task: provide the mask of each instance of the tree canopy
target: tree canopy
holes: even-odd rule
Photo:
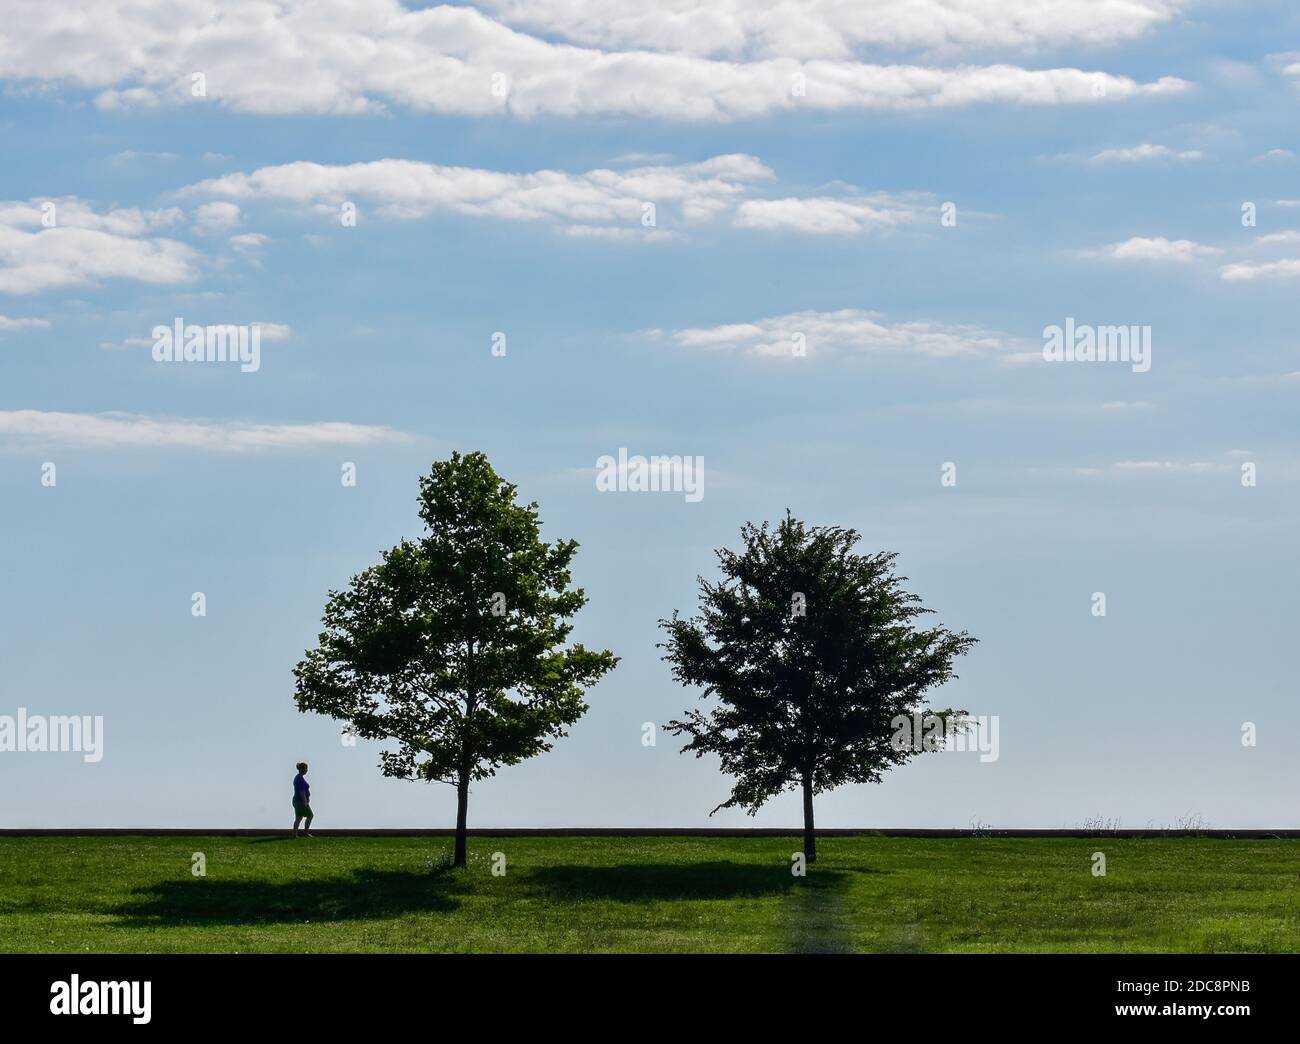
[[[690,737],[682,750],[720,758],[722,771],[735,778],[731,794],[712,811],[738,805],[752,815],[773,796],[796,787],[804,793],[805,859],[816,860],[813,796],[847,783],[879,783],[884,772],[929,747],[894,742],[898,718],[922,713],[939,715],[946,729],[959,726],[964,711],[923,709],[926,693],[954,677],[953,662],[977,641],[965,632],[918,625],[931,611],[901,586],[908,578],[894,574],[895,552],[855,553],[860,534],[848,528],[808,526],[788,514],[778,525],[742,526],[743,549],[716,551],[723,579],[713,582],[699,578],[700,615],[660,621],[668,636],[661,645],[678,683],[702,688],[701,698],[714,704],[706,711],[692,710],[665,726],[671,733]]]
[[[434,463],[429,475],[420,479],[419,514],[427,531],[417,540],[403,540],[341,591],[330,591],[318,643],[295,668],[297,706],[346,721],[359,737],[397,742],[381,753],[381,769],[386,776],[448,783],[458,789],[455,865],[464,865],[469,784],[549,749],[588,709],[583,692],[617,664],[617,656],[566,642],[573,627],[569,621],[587,601],[584,590],[571,586],[570,564],[579,545],[573,540],[542,541],[537,503],[516,504],[517,489],[497,474],[484,454],[475,452]]]

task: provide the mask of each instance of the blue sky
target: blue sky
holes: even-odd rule
[[[730,789],[713,764],[680,756],[670,736],[645,748],[641,729],[692,706],[655,650],[657,619],[695,606],[695,582],[745,521],[796,515],[860,530],[865,550],[889,549],[937,619],[981,639],[941,701],[1000,718],[999,759],[953,752],[918,759],[878,786],[849,787],[818,799],[820,826],[1071,826],[1100,815],[1137,827],[1198,813],[1214,826],[1295,826],[1297,725],[1290,637],[1300,486],[1296,288],[1300,287],[1300,17],[1285,4],[988,2],[808,4],[797,16],[748,3],[666,4],[640,17],[580,0],[403,9],[395,0],[325,6],[182,4],[21,4],[0,34],[0,591],[0,713],[103,715],[105,755],[0,752],[1,826],[283,825],[294,761],[309,759],[320,826],[451,825],[452,791],[381,778],[375,745],[342,746],[335,722],[296,713],[290,671],[315,636],[326,595],[416,527],[416,478],[452,450],[480,449],[542,509],[546,535],[580,540],[575,575],[591,596],[576,635],[623,658],[590,696],[591,712],[552,752],[474,788],[470,825],[780,825],[798,821],[797,796],[706,818]],[[261,368],[154,362],[150,332],[179,318],[198,324],[263,324]],[[594,462],[619,451],[703,456],[706,496],[598,492]],[[1043,328],[1065,322],[1151,327],[1152,367],[1043,360]],[[340,484],[343,462],[357,464],[356,488]],[[191,616],[192,593],[206,594],[207,617]]]

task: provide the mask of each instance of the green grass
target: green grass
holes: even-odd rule
[[[0,837],[0,950],[28,952],[632,951],[1139,952],[1300,951],[1300,841],[827,837],[807,878],[795,879],[788,868],[796,838],[471,837],[468,868],[438,869],[451,844],[444,838],[141,837]],[[1107,876],[1092,876],[1092,852],[1106,853]],[[206,855],[206,878],[191,875],[191,855]],[[490,872],[495,851],[506,855],[505,877]]]

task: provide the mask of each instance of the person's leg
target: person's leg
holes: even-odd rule
[[[309,809],[305,819],[304,828],[304,834],[309,837],[314,836],[310,834],[311,823],[314,817]]]
[[[292,832],[294,837],[298,836],[299,825],[302,817],[297,815],[295,815]]]

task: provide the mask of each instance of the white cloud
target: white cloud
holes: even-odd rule
[[[854,234],[886,230],[927,220],[937,221],[936,205],[927,198],[918,196],[897,196],[883,193],[856,197],[817,197],[745,201],[737,210],[735,225],[742,228],[789,230],[815,234]]]
[[[1300,258],[1288,258],[1270,262],[1238,262],[1222,266],[1219,270],[1222,279],[1231,282],[1243,282],[1260,280],[1300,278]]]
[[[287,340],[293,336],[291,327],[285,324],[255,321],[253,325],[260,326],[260,339],[264,342],[271,342]]]
[[[137,162],[151,163],[157,161],[171,161],[181,158],[179,154],[165,151],[140,151],[127,149],[117,152],[110,159],[115,164],[127,164]]]
[[[112,112],[133,109],[143,109],[154,108],[160,105],[162,100],[157,92],[145,87],[133,87],[120,90],[107,90],[100,93],[95,100],[96,106],[105,111]]]
[[[229,242],[232,248],[242,253],[254,253],[260,250],[270,238],[266,235],[261,233],[241,233],[230,237]]]
[[[655,228],[638,229],[581,225],[572,225],[559,228],[559,232],[568,237],[578,239],[594,239],[614,241],[667,242],[677,238],[673,232]]]
[[[1142,143],[1136,146],[1104,149],[1091,157],[1092,162],[1101,163],[1130,163],[1163,160],[1189,161],[1202,159],[1205,155],[1198,150],[1178,151],[1161,144]]]
[[[1072,473],[1083,477],[1100,478],[1117,478],[1121,476],[1178,475],[1210,474],[1223,469],[1225,465],[1207,461],[1179,461],[1152,459],[1138,459],[1113,462],[1106,466],[1081,466],[1070,469]]]
[[[194,217],[194,227],[199,233],[220,232],[228,231],[238,225],[241,219],[241,211],[239,205],[226,201],[217,201],[203,204],[196,209]]]
[[[182,220],[179,208],[154,211],[122,208],[98,214],[76,198],[0,202],[0,293],[23,294],[59,287],[93,285],[102,279],[120,278],[165,285],[185,282],[195,278],[198,256],[190,247],[177,241],[148,234]]]
[[[0,334],[10,332],[28,329],[44,329],[50,326],[48,321],[38,318],[13,318],[0,314]]]
[[[344,202],[373,206],[380,218],[412,220],[440,212],[555,225],[568,237],[667,242],[674,237],[674,228],[727,219],[740,228],[826,234],[868,233],[937,221],[937,202],[928,193],[864,193],[847,185],[844,195],[771,199],[748,198],[775,174],[755,157],[731,153],[695,163],[594,170],[576,174],[551,170],[520,174],[392,159],[345,165],[296,162],[206,180],[182,190],[183,195],[218,195],[247,200],[282,200],[309,207],[335,218]],[[644,222],[647,204],[654,204],[655,224],[648,228]]]
[[[1300,243],[1300,231],[1292,230],[1285,230],[1260,236],[1254,241],[1258,245],[1283,245]]]
[[[1027,51],[1064,44],[1094,46],[1128,41],[1171,19],[1183,4],[1161,0],[1134,0],[1127,2],[1084,0],[890,0],[804,0],[796,5],[768,0],[660,0],[650,5],[641,0],[481,0],[480,5],[507,23],[595,47],[641,49],[698,55],[848,58],[860,47],[929,51],[1005,48]]]
[[[562,224],[594,234],[617,229],[648,236],[673,223],[693,224],[729,213],[746,193],[773,176],[769,169],[751,155],[735,154],[716,157],[699,163],[618,170],[599,169],[577,174],[548,170],[519,174],[393,159],[345,165],[298,162],[207,180],[184,190],[186,194],[220,195],[241,199],[276,199],[312,206],[335,215],[344,201],[375,205],[380,216],[395,219],[415,219],[442,212],[508,220]],[[656,228],[646,228],[642,223],[645,203],[655,204]]]
[[[1223,252],[1218,248],[1199,244],[1189,240],[1172,240],[1162,237],[1135,237],[1097,249],[1082,252],[1084,257],[1120,261],[1163,262],[1186,264],[1201,258],[1219,255]]]
[[[666,336],[675,344],[687,349],[727,350],[768,357],[793,357],[800,337],[808,356],[838,354],[884,354],[919,355],[935,358],[974,357],[982,358],[1002,355],[1012,341],[1004,335],[970,326],[930,322],[887,323],[878,312],[853,309],[828,312],[806,311],[744,323],[674,330]],[[651,331],[652,336],[664,337],[662,331]]]
[[[289,325],[254,320],[250,325],[256,325],[260,328],[259,337],[260,341],[267,343],[287,340],[293,337],[293,330]],[[138,336],[125,338],[120,342],[101,342],[100,347],[108,349],[125,348],[152,347],[156,340],[152,337],[143,337]],[[170,326],[170,322],[166,322],[159,325]]]
[[[676,43],[651,25],[672,23],[657,13],[640,22],[597,7],[570,39],[604,39],[614,50],[559,42],[517,30],[470,6],[407,8],[395,0],[355,0],[326,7],[305,0],[231,5],[211,1],[62,0],[56,17],[39,4],[12,5],[6,16],[5,37],[22,43],[0,46],[0,79],[97,90],[96,104],[107,109],[182,103],[222,105],[246,112],[352,114],[394,107],[458,115],[572,116],[602,114],[686,120],[733,120],[798,109],[903,110],[995,103],[1102,103],[1184,90],[1186,82],[1170,76],[1145,84],[1124,76],[1071,68],[1028,69],[1013,65],[872,64],[852,59],[848,47],[876,44],[882,31],[903,45],[1028,47],[1065,41],[1110,42],[1129,39],[1171,16],[1177,5],[1167,0],[1112,0],[1095,10],[1084,0],[1068,0],[1062,8],[1045,0],[945,0],[920,9],[887,0],[866,8],[824,0],[811,11],[793,3],[767,14],[756,3],[731,5],[746,10],[739,29],[710,33],[695,27],[718,16],[712,9],[689,7],[678,20]],[[754,57],[740,60],[707,58],[699,52],[726,54],[738,47]],[[192,92],[194,72],[205,75],[202,98]],[[799,74],[807,79],[802,97],[791,89]],[[538,18],[553,19],[560,8],[552,4]]]
[[[57,227],[73,227],[105,232],[119,236],[139,236],[178,224],[184,219],[183,211],[175,207],[152,210],[143,210],[136,208],[120,208],[98,213],[88,204],[73,196],[23,201],[0,201],[0,226],[39,228],[52,224]]]
[[[1114,469],[1123,472],[1131,472],[1196,473],[1205,472],[1213,470],[1220,466],[1210,462],[1200,461],[1182,462],[1163,460],[1127,460],[1114,463]]]
[[[1273,54],[1268,56],[1268,60],[1281,75],[1290,79],[1296,87],[1300,89],[1300,52],[1293,51]]]
[[[338,422],[299,424],[264,424],[155,417],[120,412],[80,413],[28,410],[0,411],[0,438],[25,444],[40,443],[91,449],[141,448],[198,450],[220,452],[243,452],[273,449],[308,449],[319,446],[362,445],[406,441],[410,437],[389,428]]]

